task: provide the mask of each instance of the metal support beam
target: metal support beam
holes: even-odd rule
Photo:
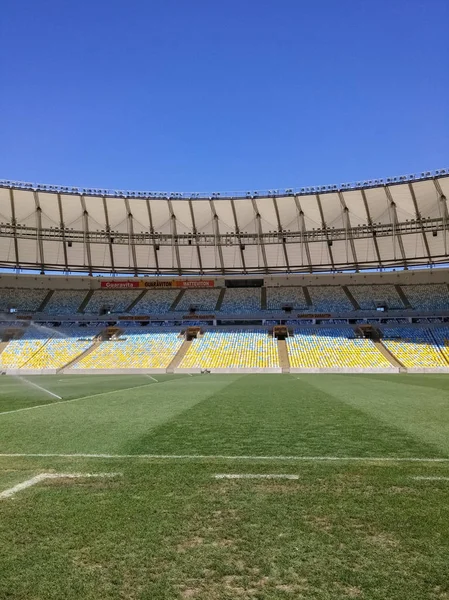
[[[331,241],[328,236],[327,225],[324,218],[324,214],[319,194],[316,194],[315,196],[318,206],[320,214],[323,229],[326,237],[327,247],[331,264],[332,266],[332,270],[335,270],[335,265],[333,255],[331,248]]]
[[[69,273],[69,267],[68,258],[67,245],[65,233],[65,226],[63,212],[62,202],[60,192],[57,195],[58,204],[59,218],[62,241],[64,259],[65,273]]]
[[[351,233],[352,229],[351,224],[349,213],[349,210],[345,202],[343,194],[339,190],[338,194],[343,210],[343,217],[346,229],[347,235],[350,245],[353,257],[353,262],[357,272],[359,271],[357,256],[355,246],[354,239]]]
[[[15,211],[14,194],[12,187],[10,190],[10,198],[12,225],[13,231],[13,235],[15,254],[15,267],[18,272],[20,269],[20,265],[18,245],[17,232],[17,224]]]
[[[392,197],[389,187],[385,184],[384,188],[389,204],[390,211],[392,216],[391,220],[393,227],[393,233],[394,255],[394,260],[396,260],[395,251],[395,242],[396,238],[397,238],[404,266],[404,269],[408,269],[408,261],[405,253],[401,234],[397,231],[398,227],[398,219],[397,214],[396,205]]]
[[[109,220],[108,212],[107,208],[106,199],[103,195],[102,199],[103,201],[103,205],[105,216],[106,231],[108,236],[108,244],[109,248],[111,265],[112,273],[116,273],[112,243],[113,245],[113,237],[111,231]]]
[[[426,250],[430,264],[432,263],[432,259],[430,250],[426,234],[424,228],[422,219],[417,202],[415,193],[412,182],[408,184],[409,190],[411,195],[415,210],[416,218],[420,224],[423,240],[424,246]]]
[[[374,227],[369,208],[365,192],[364,190],[361,190],[361,193],[366,213],[367,219],[368,224],[371,230],[375,252],[379,265],[380,269],[382,265],[382,262],[379,250],[376,234],[375,227]]]
[[[242,247],[241,238],[240,240],[241,234],[240,229],[238,223],[235,207],[234,200],[230,200],[234,220],[236,233],[237,235],[240,252],[243,270],[245,274],[247,273],[245,261],[243,252]]]
[[[93,272],[92,266],[92,262],[90,244],[89,228],[88,213],[86,206],[85,200],[84,196],[80,196],[80,200],[82,208],[83,213],[84,231],[84,245],[87,258],[88,262],[88,270],[90,277]]]
[[[196,247],[197,251],[198,262],[200,270],[200,274],[203,275],[203,269],[200,248],[196,226],[194,214],[193,207],[191,199],[189,199],[189,207],[190,211],[193,230],[193,234],[195,238]]]
[[[448,253],[447,231],[449,220],[449,214],[447,204],[447,199],[443,192],[438,179],[434,178],[433,177],[433,181],[440,204],[440,213],[442,217],[443,221],[443,227],[444,245],[445,255],[449,254]]]
[[[225,271],[222,248],[220,241],[219,219],[215,209],[214,201],[211,199],[209,199],[210,205],[213,216],[213,220],[215,240],[215,247],[219,257],[220,263],[221,273],[224,275]]]
[[[281,237],[285,263],[287,269],[287,273],[289,273],[290,269],[287,250],[286,247],[285,238],[283,234],[282,225],[280,220],[279,207],[278,209],[277,198],[273,196],[273,203],[275,211],[278,227],[278,231]]]
[[[255,199],[252,197],[252,204],[255,215],[257,225],[257,229],[259,242],[259,248],[261,252],[265,270],[266,273],[268,273],[268,267],[266,255],[265,246],[262,241],[262,235],[263,235],[261,223],[261,216]]]
[[[131,250],[131,254],[133,265],[134,276],[138,277],[138,269],[135,245],[132,241],[134,238],[134,234],[133,217],[130,206],[129,201],[126,197],[124,200],[127,213],[128,223],[129,243],[129,247]]]
[[[152,215],[150,205],[150,203],[148,199],[146,199],[146,203],[149,221],[150,227],[150,232],[152,239],[154,255],[157,275],[161,274],[160,273],[158,256],[157,251],[157,245],[154,236],[155,233],[153,223]]]
[[[37,237],[37,243],[39,260],[41,267],[41,274],[45,274],[45,266],[44,251],[42,237],[42,219],[41,210],[38,193],[37,191],[33,191],[33,195],[35,203],[36,209],[36,215]]]
[[[303,249],[305,249],[309,272],[312,273],[313,270],[308,242],[306,236],[305,238],[306,228],[304,214],[301,206],[299,202],[298,196],[294,196],[297,213],[299,229],[301,244],[301,254],[302,252],[301,261],[301,267],[303,264]]]
[[[178,270],[178,274],[182,276],[182,271],[177,236],[176,217],[173,210],[172,203],[170,200],[167,200],[170,214],[171,218],[171,223],[172,235],[174,250],[177,262]]]

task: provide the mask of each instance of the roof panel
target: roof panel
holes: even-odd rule
[[[121,268],[127,268],[131,273],[134,269],[134,265],[133,261],[131,248],[129,245],[121,244],[113,244],[112,247],[113,253],[114,265],[116,269]]]
[[[244,251],[243,251],[245,262],[247,269],[265,269],[264,262],[260,246],[255,244],[247,244]]]
[[[156,270],[155,257],[154,259],[155,253],[154,248],[152,244],[146,245],[135,245],[136,258],[137,264],[140,269],[147,270]]]
[[[14,241],[12,238],[0,237],[0,263],[16,263],[15,252]]]
[[[296,203],[294,197],[281,197],[276,199],[282,229],[289,231],[299,231],[301,228],[299,215]]]
[[[308,244],[311,261],[312,266],[332,265],[331,264],[330,256],[329,252],[329,248],[326,242],[312,242]]]
[[[231,246],[222,246],[222,252],[225,269],[243,269],[241,257],[241,253],[240,249],[238,245],[233,245]]]
[[[361,191],[359,190],[355,190],[353,191],[346,191],[342,193],[343,199],[348,209],[350,221],[352,226],[362,225],[366,224],[368,220],[366,211]]]
[[[102,198],[94,197],[90,197],[86,196],[84,200],[85,200],[85,204],[88,215],[89,231],[100,231],[106,229],[106,219],[103,202]]]
[[[172,207],[176,220],[176,229],[178,234],[187,234],[192,233],[193,229],[192,217],[188,200],[172,200],[171,203]]]
[[[167,200],[149,200],[150,209],[152,218],[154,231],[164,233],[170,234],[172,232],[171,221],[171,217]]]
[[[301,268],[308,269],[309,265],[306,250],[305,244],[300,244],[290,243],[286,245],[287,253],[289,264],[291,269],[297,268]]]
[[[382,187],[376,188],[366,189],[365,194],[370,215],[373,223],[380,223],[384,224],[393,222],[390,213],[389,202],[384,188]]]
[[[422,218],[440,218],[442,215],[442,208],[440,199],[433,181],[423,181],[411,184],[414,191],[419,211]]]
[[[112,269],[109,246],[108,244],[100,243],[90,243],[90,252],[91,256],[92,268],[97,270],[103,268],[108,270]],[[86,260],[87,263],[87,257]]]
[[[388,188],[392,197],[392,198],[396,205],[396,210],[399,223],[400,222],[416,218],[416,212],[409,186],[406,184],[391,186]]]
[[[345,226],[343,218],[343,208],[338,193],[329,193],[327,194],[318,195],[322,208],[325,222],[328,227],[342,228]]]
[[[57,194],[40,192],[37,195],[38,200],[41,211],[41,220],[43,228],[56,227],[60,227],[60,216],[59,209],[58,198]]]
[[[402,241],[406,258],[409,260],[413,260],[418,258],[422,258],[427,256],[426,250],[424,246],[423,237],[421,233],[411,233],[413,234],[402,235]]]
[[[10,223],[12,218],[11,213],[10,190],[6,189],[0,188],[0,222],[5,223]]]
[[[309,196],[303,196],[298,199],[301,208],[304,213],[304,216],[306,224],[306,229],[321,228],[322,226],[322,221],[316,196],[313,195]]]
[[[214,205],[216,213],[218,217],[220,233],[224,234],[236,231],[236,227],[233,214],[231,201],[227,200],[222,200],[218,201],[214,201]]]
[[[219,258],[218,248],[215,246],[201,246],[200,249],[201,254],[201,258],[203,269],[208,269],[221,270],[220,256]]]
[[[145,200],[130,200],[129,203],[130,209],[133,219],[133,228],[135,233],[149,232],[150,228],[149,217],[147,205]]]
[[[257,233],[256,215],[252,204],[250,200],[236,200],[234,203],[237,219],[237,221],[240,231],[250,233]]]
[[[159,267],[161,271],[173,271],[178,269],[178,266],[174,247],[170,246],[161,245],[157,252],[158,260]]]
[[[192,209],[193,209],[195,225],[198,232],[209,234],[214,233],[214,220],[212,211],[211,206],[209,201],[198,201],[192,200]]]
[[[80,196],[65,195],[61,195],[61,201],[63,216],[63,221],[65,226],[72,228],[77,230],[84,229],[83,224],[83,211]]]
[[[180,250],[180,254],[181,268],[188,270],[196,270],[198,271],[200,267],[198,259],[198,254],[196,246],[193,245],[189,246],[183,246]]]
[[[285,261],[284,249],[282,244],[265,244],[265,250],[268,268],[287,268]]]
[[[33,240],[19,238],[17,241],[18,245],[18,249],[19,259],[21,264],[25,263],[30,264],[40,264],[38,257],[38,248],[37,241]]]
[[[106,198],[106,205],[108,216],[109,223],[111,230],[123,233],[128,233],[129,227],[129,222],[125,200],[122,198]]]
[[[368,237],[364,238],[354,238],[354,245],[358,263],[360,267],[364,264],[372,265],[372,263],[378,264],[378,260],[377,255],[375,249],[374,241],[372,237]]]
[[[64,267],[65,263],[63,243],[59,241],[53,241],[43,240],[43,248],[45,263],[47,265],[54,265]]]
[[[33,193],[29,191],[19,190],[13,190],[13,194],[15,214],[17,223],[30,227],[37,227],[36,214],[36,204],[34,198]]]
[[[279,227],[273,198],[259,198],[255,201],[259,213],[261,217],[260,221],[262,232],[278,231]]]
[[[88,272],[86,253],[84,244],[82,243],[73,242],[72,247],[67,247],[67,251],[68,261],[71,266],[76,267],[85,267]]]

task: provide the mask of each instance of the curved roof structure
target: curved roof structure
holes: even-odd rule
[[[19,269],[37,269],[42,272],[55,271],[99,273],[200,275],[286,273],[373,269],[382,267],[424,265],[448,262],[448,219],[449,171],[443,170],[414,176],[330,186],[249,193],[241,195],[158,194],[50,186],[4,181],[0,182],[0,266]]]

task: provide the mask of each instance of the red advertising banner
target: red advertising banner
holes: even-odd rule
[[[215,284],[214,280],[194,280],[190,281],[168,280],[154,280],[146,279],[144,280],[140,279],[136,281],[132,280],[112,281],[100,281],[101,288],[112,289],[122,289],[145,288],[180,288],[184,289],[205,288],[213,288]]]

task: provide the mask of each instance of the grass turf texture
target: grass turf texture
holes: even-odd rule
[[[343,598],[441,600],[449,599],[449,481],[416,481],[413,476],[449,476],[448,462],[380,462],[369,458],[449,458],[449,378],[438,375],[258,375],[156,376],[157,382],[143,376],[44,376],[26,378],[72,402],[60,402],[17,378],[0,377],[0,453],[85,453],[130,454],[367,457],[360,462],[274,460],[101,458],[0,456],[0,492],[41,472],[123,472],[123,477],[110,480],[49,480],[0,502],[0,599],[160,599],[295,598],[338,599]],[[214,480],[215,473],[298,473],[300,480]],[[6,412],[39,405],[45,406],[17,412]]]

